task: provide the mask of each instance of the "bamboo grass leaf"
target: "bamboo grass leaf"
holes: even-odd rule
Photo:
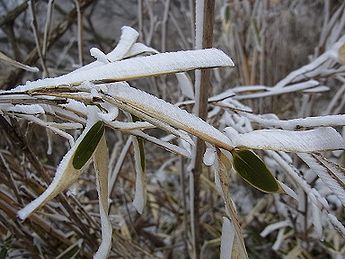
[[[280,191],[280,187],[277,181],[273,176],[261,159],[253,152],[249,150],[243,149],[236,150],[232,151],[234,167],[241,177],[248,183],[254,187],[264,192],[271,193],[278,192]]]
[[[75,169],[79,170],[80,169],[88,162],[95,150],[104,133],[104,126],[103,122],[99,121],[93,125],[89,131],[88,131],[83,139],[78,146],[74,155],[73,161],[73,165]]]
[[[89,131],[95,123],[95,118],[89,116],[90,118],[87,124],[86,128],[78,138],[75,144],[66,154],[61,161],[57,169],[53,180],[45,191],[39,196],[34,200],[27,205],[22,209],[18,211],[18,217],[24,220],[32,213],[40,207],[44,205],[49,201],[68,188],[76,181],[83,171],[88,167],[90,160],[83,164],[80,169],[76,169],[73,164],[75,154],[77,149]],[[93,110],[97,108],[93,107],[88,111],[91,116],[93,113],[98,114]],[[82,163],[78,162],[78,167]]]
[[[203,49],[201,50],[193,50],[164,53],[160,53],[152,56],[136,57],[113,62],[99,66],[93,67],[89,69],[70,73],[59,77],[42,79],[32,82],[28,82],[24,85],[16,87],[14,91],[36,90],[41,88],[50,87],[54,87],[60,85],[79,85],[83,82],[87,81],[94,82],[113,82],[138,79],[141,78],[188,71],[196,69],[233,66],[234,65],[230,57],[220,50],[216,49]]]

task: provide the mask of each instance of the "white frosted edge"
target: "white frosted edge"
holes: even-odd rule
[[[194,88],[190,78],[189,78],[188,74],[184,73],[176,73],[176,77],[178,81],[178,84],[181,90],[182,94],[190,99],[194,99]]]
[[[75,70],[70,73],[70,74],[75,73],[77,73],[91,69],[96,69],[94,68],[100,67],[106,63],[110,63],[107,61],[114,61],[120,59],[127,53],[129,48],[131,48],[132,44],[137,40],[138,34],[133,28],[127,26],[123,26],[121,30],[121,35],[120,40],[116,47],[109,53],[99,60],[93,62]],[[129,41],[130,37],[134,37],[133,41]],[[93,57],[92,49],[90,49],[90,52]],[[137,34],[135,37],[135,33]],[[101,61],[103,60],[104,62]]]
[[[255,93],[239,95],[235,96],[234,98],[238,100],[251,99],[264,97],[268,96],[272,96],[284,94],[299,91],[305,90],[310,88],[314,88],[318,86],[319,86],[319,82],[315,80],[310,80],[305,82],[288,85],[283,88],[277,87],[271,87],[266,89],[267,91]]]
[[[19,210],[17,214],[19,218],[23,220],[27,218],[30,214],[43,204],[48,201],[48,200],[52,194],[54,194],[55,190],[59,187],[60,181],[62,181],[65,174],[65,171],[68,170],[69,165],[69,161],[70,161],[77,147],[77,144],[71,148],[63,158],[58,167],[55,175],[52,182],[44,192],[34,200],[30,202],[30,203],[20,210]],[[76,169],[74,173],[74,174],[79,175],[79,174]]]
[[[311,170],[317,174],[325,185],[327,185],[330,190],[338,197],[341,202],[344,207],[345,205],[345,191],[343,187],[334,179],[332,177],[328,172],[328,170],[322,163],[317,160],[311,155],[303,153],[297,153],[298,156],[308,165]]]
[[[211,166],[215,163],[216,157],[216,152],[215,148],[211,147],[213,148],[207,148],[203,156],[203,163],[207,166]]]
[[[241,113],[250,120],[258,123],[266,127],[272,127],[285,129],[292,130],[298,128],[324,127],[335,126],[345,126],[345,114],[329,115],[303,118],[287,120],[279,120],[279,118],[270,118],[266,115],[256,115],[248,113]]]
[[[279,181],[279,184],[286,194],[287,194],[294,199],[298,201],[298,197],[297,195],[290,187],[283,183]]]
[[[344,139],[342,137],[335,129],[328,127],[323,128],[319,128],[311,130],[301,131],[291,131],[275,129],[267,130],[257,130],[247,133],[240,134],[236,137],[231,139],[235,146],[256,149],[261,149],[294,152],[306,152],[304,153],[323,151],[328,150],[345,149]]]
[[[290,221],[288,220],[284,220],[286,221],[282,221],[268,225],[260,234],[261,237],[265,237],[271,233],[272,232],[278,229],[283,228],[284,228],[291,225]]]
[[[42,194],[32,201],[17,213],[18,217],[23,220],[27,218],[31,213],[44,204],[53,198],[60,192],[69,187],[79,176],[82,169],[87,167],[88,162],[81,170],[77,170],[71,165],[73,156],[79,144],[92,126],[95,122],[95,118],[93,114],[97,112],[95,107],[90,107],[87,125],[85,129],[81,135],[80,135],[75,144],[66,154],[61,161],[57,169],[54,177],[52,181],[46,190]]]
[[[157,50],[147,46],[141,43],[134,43],[130,49],[129,50],[124,57],[125,58],[131,57],[139,55],[151,55],[160,53]]]
[[[235,230],[233,225],[229,219],[225,217],[223,217],[223,222],[221,239],[220,254],[220,259],[227,259],[231,258],[233,244],[235,236]]]
[[[139,33],[134,29],[128,26],[123,26],[121,29],[121,35],[119,43],[117,45],[114,50],[109,53],[108,53],[107,57],[111,62],[116,61],[121,59],[126,55],[133,45],[137,40],[139,36]]]
[[[39,105],[37,104],[27,105],[23,105],[20,104],[16,105],[12,105],[8,106],[3,110],[6,110],[12,112],[27,114],[44,114],[45,112],[43,108]]]
[[[105,64],[109,63],[109,59],[108,61],[106,54],[102,52],[102,51],[97,48],[93,47],[95,48],[91,48],[90,51],[91,56],[93,56],[98,61],[104,64]]]
[[[220,50],[216,49],[204,49],[200,50],[193,50],[173,52],[162,53],[150,56],[140,57],[136,57],[107,64],[100,67],[95,67],[84,71],[76,72],[54,78],[48,78],[26,83],[27,84],[16,87],[13,91],[19,91],[32,90],[37,88],[61,85],[69,85],[78,84],[84,81],[93,81],[106,80],[121,81],[163,74],[181,72],[201,68],[207,68],[229,66],[233,66],[234,65],[230,57]]]
[[[115,98],[117,100],[125,103],[142,111],[156,119],[166,122],[177,128],[181,129],[201,138],[206,141],[224,148],[229,148],[231,144],[230,140],[221,132],[198,117],[167,102],[145,92],[131,87],[127,83],[122,82],[108,85],[109,89],[108,94]]]
[[[337,230],[341,233],[344,238],[345,236],[345,228],[343,224],[342,226],[342,223],[333,215],[329,213],[327,214],[329,218],[331,223],[336,229]]]

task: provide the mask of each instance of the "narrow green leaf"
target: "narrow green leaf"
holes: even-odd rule
[[[277,181],[274,177],[260,158],[253,152],[249,150],[243,149],[238,150],[234,150],[232,153],[234,160],[234,167],[241,177],[247,182],[254,187],[264,192],[271,193],[280,191],[279,185]]]
[[[8,250],[7,247],[3,247],[0,251],[0,259],[6,259],[7,254]]]
[[[96,122],[86,134],[84,138],[80,143],[76,150],[73,160],[73,167],[78,170],[82,168],[88,161],[91,157],[104,133],[104,123],[101,121]]]

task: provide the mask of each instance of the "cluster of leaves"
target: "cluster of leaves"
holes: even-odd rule
[[[229,57],[217,49],[163,53],[136,42],[139,34],[130,27],[123,27],[121,38],[116,48],[107,55],[94,47],[90,52],[98,60],[66,75],[29,82],[12,90],[1,92],[3,125],[7,125],[8,129],[15,127],[16,120],[24,120],[40,125],[68,140],[70,144],[70,149],[59,164],[51,184],[48,176],[45,180],[50,184],[44,192],[41,185],[39,195],[27,195],[24,201],[14,205],[21,219],[28,218],[37,225],[40,210],[45,217],[58,218],[54,204],[49,201],[68,188],[85,174],[90,163],[94,163],[99,201],[99,215],[101,219],[102,241],[95,257],[103,258],[111,254],[129,254],[116,242],[122,239],[131,240],[127,225],[120,219],[121,223],[110,226],[116,214],[110,207],[109,200],[129,145],[133,145],[134,168],[136,172],[133,205],[140,214],[144,212],[146,201],[154,218],[159,219],[155,205],[157,192],[147,181],[152,182],[146,174],[148,153],[143,144],[153,143],[180,157],[183,163],[192,159],[194,142],[191,137],[195,136],[205,141],[208,147],[203,160],[210,168],[216,179],[214,184],[204,177],[203,183],[216,190],[216,197],[221,196],[226,207],[221,240],[217,239],[220,235],[205,225],[220,246],[221,257],[234,256],[247,257],[247,252],[244,244],[243,229],[254,217],[256,208],[260,213],[266,206],[269,213],[284,216],[284,220],[267,226],[260,234],[266,236],[275,231],[279,231],[276,240],[272,241],[275,250],[281,249],[290,256],[307,253],[300,246],[289,239],[293,230],[298,235],[304,234],[316,239],[325,239],[330,252],[339,253],[344,249],[342,240],[340,246],[337,238],[345,235],[344,227],[341,222],[342,213],[338,208],[344,206],[344,169],[323,156],[320,152],[344,149],[344,138],[334,128],[344,128],[344,115],[333,115],[283,121],[272,115],[258,115],[253,113],[250,107],[243,105],[239,100],[268,97],[301,91],[305,93],[320,93],[330,90],[315,79],[326,78],[330,71],[336,73],[342,69],[344,38],[336,38],[323,54],[307,66],[293,72],[274,87],[259,86],[235,87],[209,99],[211,109],[208,116],[210,122],[216,117],[215,124],[219,130],[177,106],[193,104],[194,91],[189,76],[185,71],[203,68],[215,68],[234,65]],[[123,81],[168,74],[175,73],[182,93],[189,100],[173,105],[128,85]],[[274,202],[266,200],[264,207],[254,207],[244,220],[238,217],[234,204],[236,188],[235,183],[240,183],[236,175],[263,192],[282,194],[274,196],[276,208],[270,205]],[[115,168],[111,165],[113,158],[109,160],[104,128],[131,135],[118,158]],[[67,252],[78,253],[82,242],[75,237],[71,238],[66,237]],[[322,189],[328,187],[327,195],[335,196],[336,211],[331,210]],[[87,237],[83,255],[89,256],[97,249]],[[131,246],[141,253],[152,256],[160,253],[148,251],[133,242]],[[287,152],[296,153],[305,164],[297,167]],[[152,130],[158,128],[168,134],[162,138],[152,134]],[[6,182],[14,184],[15,194],[19,197],[15,179],[9,174]],[[158,243],[162,240],[145,230],[145,226],[140,230]],[[83,130],[78,138],[74,139],[67,130]],[[64,213],[72,217],[73,213],[64,202],[61,195]],[[263,150],[264,162],[254,153],[252,149]],[[277,217],[267,219],[261,215],[257,221],[276,221]],[[176,202],[167,199],[167,206],[174,208]],[[254,130],[252,123],[267,128]],[[6,211],[6,217],[13,216],[13,209]],[[9,168],[7,159],[2,158],[4,167]],[[19,208],[35,197],[35,199],[21,210]],[[81,208],[76,217],[81,217],[85,212]],[[9,200],[13,200],[10,194],[1,192]],[[113,227],[120,230],[120,234],[111,232]],[[222,210],[218,215],[218,222],[223,215]],[[36,158],[31,158],[31,164],[37,162]],[[1,251],[8,252],[7,244]],[[86,216],[86,221],[95,222]],[[300,215],[299,211],[304,211],[306,215]],[[169,182],[168,176],[162,182]],[[184,238],[188,244],[188,234]],[[245,205],[238,204],[241,210]],[[114,242],[116,248],[110,249]],[[54,120],[49,121],[45,115]]]

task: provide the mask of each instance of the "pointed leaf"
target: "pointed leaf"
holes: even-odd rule
[[[76,169],[73,164],[74,157],[77,149],[85,137],[91,127],[91,125],[95,125],[95,119],[90,119],[87,123],[86,129],[82,133],[77,140],[75,144],[66,154],[61,161],[57,169],[53,180],[45,191],[39,196],[31,202],[18,212],[18,216],[23,220],[25,219],[33,212],[38,208],[42,206],[62,192],[71,186],[78,178],[81,174],[87,167],[88,163],[86,162],[80,169]],[[93,110],[97,108],[91,107],[89,112],[90,118],[93,113],[98,114]]]
[[[236,170],[243,179],[251,185],[260,190],[269,193],[281,191],[278,183],[261,159],[253,152],[249,150],[243,149],[239,150],[235,150],[232,152],[234,159],[234,166]]]
[[[97,189],[99,200],[99,207],[101,222],[102,237],[102,241],[94,257],[94,258],[99,259],[108,258],[109,253],[111,248],[112,240],[112,228],[110,220],[108,215],[109,205],[108,179],[109,154],[104,133],[103,134],[95,151],[93,155],[94,167],[96,172],[97,184]]]
[[[95,150],[104,133],[104,123],[101,121],[96,122],[86,134],[84,138],[78,146],[73,159],[73,167],[78,170],[80,169],[88,162]]]

